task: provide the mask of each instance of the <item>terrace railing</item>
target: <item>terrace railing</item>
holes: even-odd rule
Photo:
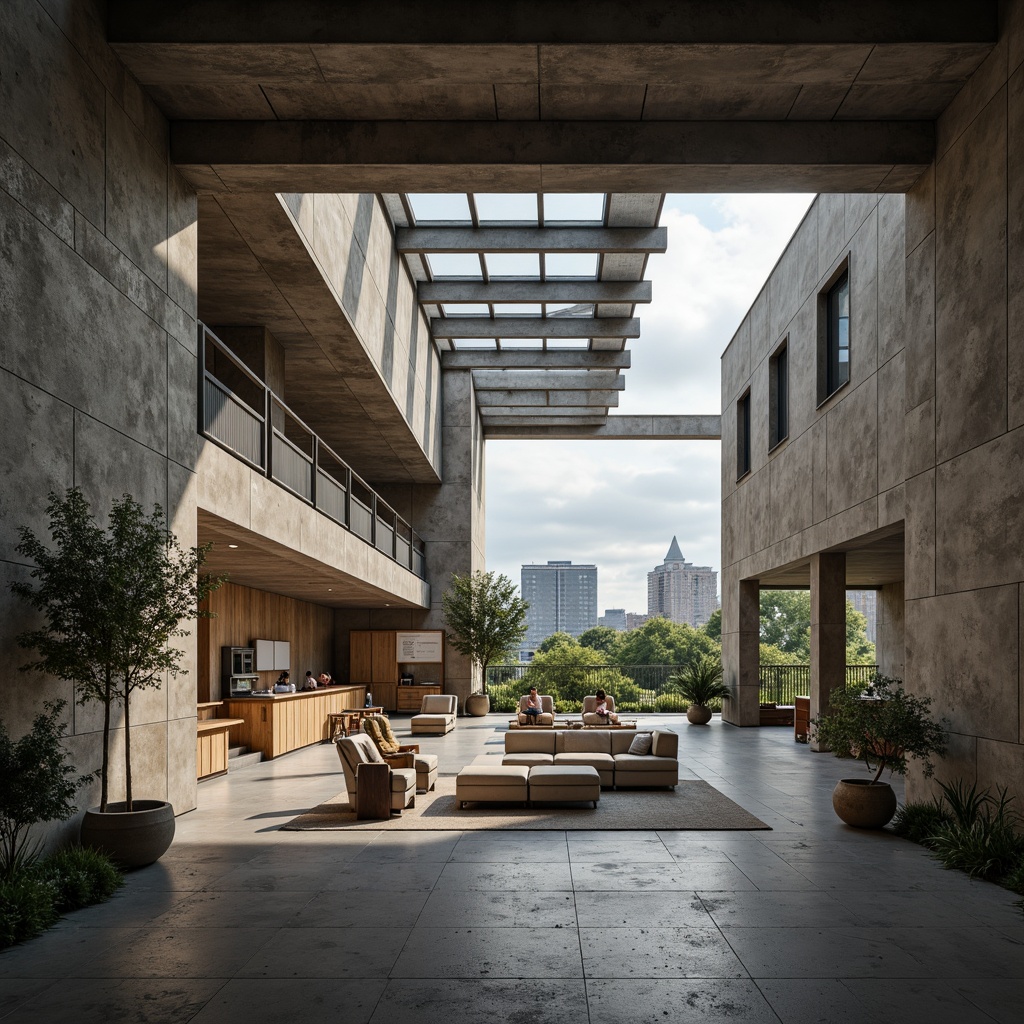
[[[425,578],[425,545],[411,527],[275,394],[206,326],[200,323],[198,335],[199,381],[199,433],[356,535],[421,578]]]
[[[518,706],[519,697],[531,686],[537,686],[540,693],[552,695],[565,712],[579,710],[583,697],[601,687],[614,696],[618,707],[627,712],[685,711],[687,705],[668,685],[669,677],[683,667],[674,665],[592,666],[544,666],[529,664],[489,666],[487,673],[487,686],[493,708],[498,711],[511,711]],[[796,695],[809,693],[810,666],[805,665],[760,666],[760,702],[793,705]],[[867,686],[877,672],[876,665],[849,665],[846,670],[847,685]]]

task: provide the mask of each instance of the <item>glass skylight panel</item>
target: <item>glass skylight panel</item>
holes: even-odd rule
[[[538,223],[538,206],[536,194],[487,194],[475,193],[474,198],[480,223],[513,222]]]
[[[474,253],[433,253],[426,256],[433,278],[452,277],[482,279],[482,271],[478,256]]]
[[[491,314],[489,308],[486,304],[474,303],[445,303],[442,307],[442,315],[449,317],[458,317],[462,316],[471,317],[487,317]]]
[[[590,194],[550,194],[544,193],[544,217],[545,223],[570,221],[603,223],[605,198],[604,193]]]
[[[433,222],[454,222],[473,223],[466,193],[446,194],[411,194],[407,196],[417,224]]]
[[[546,316],[551,317],[584,316],[593,316],[595,307],[591,304],[553,304],[549,303],[546,307]]]
[[[485,255],[489,277],[506,277],[539,279],[539,256],[535,253],[489,253]]]
[[[457,350],[496,350],[496,341],[493,339],[477,338],[458,338],[452,340],[454,345]]]
[[[539,317],[543,314],[539,303],[534,304],[526,303],[521,304],[503,303],[495,303],[494,308],[495,316],[522,316]]]
[[[549,339],[547,342],[547,349],[572,349],[585,350],[589,348],[589,339]]]
[[[547,278],[572,277],[596,278],[598,269],[598,256],[593,253],[550,253],[545,255],[545,272]]]

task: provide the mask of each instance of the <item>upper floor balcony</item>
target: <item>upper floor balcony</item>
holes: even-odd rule
[[[423,580],[425,576],[425,545],[411,527],[205,325],[198,325],[198,430],[203,436]]]

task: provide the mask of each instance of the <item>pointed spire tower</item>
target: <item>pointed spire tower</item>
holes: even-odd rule
[[[663,563],[648,574],[648,617],[663,616],[674,622],[700,626],[706,622],[717,606],[717,574],[711,567],[694,565],[685,561],[674,535]]]
[[[684,562],[685,560],[679,548],[676,536],[674,535],[669,549],[664,560],[665,563],[674,562]]]

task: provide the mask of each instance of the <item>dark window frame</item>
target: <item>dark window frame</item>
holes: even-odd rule
[[[789,435],[789,413],[790,397],[789,374],[789,337],[787,336],[769,359],[769,451],[773,450],[785,441]]]
[[[818,406],[823,405],[837,393],[849,384],[852,378],[852,346],[851,342],[852,280],[849,254],[834,271],[819,294],[818,309]],[[845,316],[841,308],[845,303]],[[840,358],[845,352],[845,359]]]
[[[749,387],[737,401],[737,480],[741,479],[750,473],[752,468],[751,451],[751,392]]]

